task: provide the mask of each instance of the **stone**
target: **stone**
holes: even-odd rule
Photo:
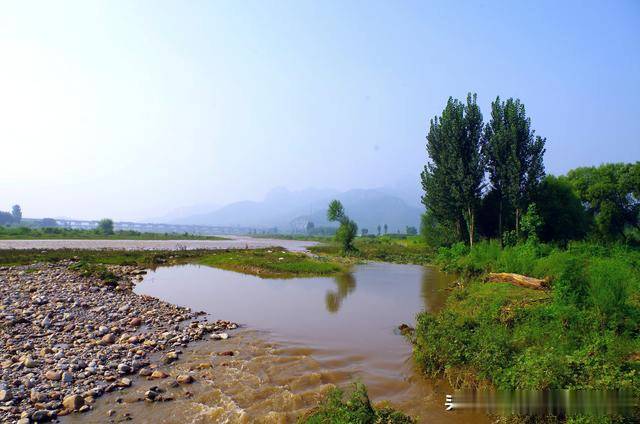
[[[211,335],[211,339],[216,340],[225,340],[229,337],[227,333],[216,333]]]
[[[21,418],[15,423],[18,424],[30,424],[30,419],[27,417],[23,418]]]
[[[63,401],[63,405],[66,409],[70,410],[75,411],[79,410],[83,405],[84,407],[84,399],[81,395],[73,394],[75,395],[70,395],[64,398]]]
[[[142,322],[141,318],[137,317],[136,317],[132,319],[129,324],[132,326],[136,327],[141,325],[142,323]]]
[[[0,402],[5,402],[11,400],[13,396],[12,397],[12,392],[8,389],[2,389],[4,390],[0,390]]]
[[[36,422],[46,422],[51,421],[55,414],[55,411],[41,410],[36,410],[32,415],[31,419]]]
[[[149,368],[144,367],[146,368],[141,368],[138,374],[139,375],[145,377],[149,376],[153,373],[152,372]]]
[[[54,381],[58,381],[62,378],[62,374],[60,371],[56,371],[50,370],[45,373],[45,377],[47,380]]]
[[[222,352],[218,352],[217,355],[220,356],[234,356],[234,352],[232,351],[224,351]]]
[[[73,374],[72,374],[68,372],[64,372],[61,377],[62,381],[66,383],[70,383],[73,382],[74,379]]]
[[[125,375],[129,374],[133,371],[132,367],[126,364],[119,364],[117,368],[119,373],[123,375]]]
[[[32,357],[28,356],[24,359],[23,364],[26,368],[33,368],[37,366],[37,363]]]
[[[155,370],[151,373],[150,377],[154,379],[160,379],[167,378],[169,375],[163,371],[161,370]]]
[[[127,387],[131,387],[132,383],[132,381],[128,378],[123,378],[116,384],[120,387],[127,388]]]
[[[176,379],[176,381],[180,384],[190,384],[194,382],[194,378],[190,375],[186,374],[182,375],[178,375]]]
[[[149,400],[154,401],[159,395],[156,391],[152,390],[149,390],[145,392],[145,398]]]
[[[111,344],[115,343],[116,339],[115,335],[111,333],[104,335],[101,339],[102,342],[106,344]]]
[[[178,360],[178,354],[175,352],[169,352],[164,356],[163,361],[164,363],[169,364]]]
[[[45,393],[40,392],[34,389],[32,389],[30,393],[30,399],[32,403],[43,403],[47,401],[48,397]]]

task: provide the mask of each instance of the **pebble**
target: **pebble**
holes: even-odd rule
[[[221,320],[209,322],[199,314],[149,296],[135,294],[132,289],[139,280],[138,267],[122,266],[106,266],[119,280],[114,284],[106,284],[97,277],[84,275],[69,268],[74,262],[67,259],[53,264],[41,264],[0,268],[0,382],[0,422],[44,422],[74,411],[86,411],[92,409],[91,405],[107,392],[118,391],[135,384],[135,380],[123,376],[135,373],[141,376],[161,379],[170,376],[167,372],[156,369],[148,360],[165,351],[162,360],[170,364],[180,359],[176,347],[207,338],[213,333],[220,333],[237,328],[237,324]],[[157,387],[155,400],[169,401],[172,397],[162,395]]]
[[[159,370],[155,370],[151,373],[150,377],[153,379],[160,379],[167,378],[169,375],[163,371]]]
[[[67,409],[71,411],[75,411],[80,409],[85,404],[84,399],[81,395],[73,394],[75,395],[70,395],[64,398],[63,402],[63,406]]]
[[[177,383],[182,384],[190,384],[194,382],[194,378],[190,375],[186,374],[184,375],[178,375],[176,379]]]

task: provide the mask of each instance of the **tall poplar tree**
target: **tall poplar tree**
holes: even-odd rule
[[[503,213],[506,203],[513,209],[515,216],[515,229],[517,235],[519,231],[521,212],[527,208],[538,185],[545,174],[543,160],[546,139],[535,135],[535,131],[531,129],[531,120],[526,115],[525,106],[517,99],[510,98],[503,103],[498,96],[492,104],[491,120],[485,127],[483,142],[483,154],[486,160],[491,184],[499,199],[499,234],[503,234]]]
[[[440,223],[456,226],[460,237],[461,235],[460,223],[461,217],[466,225],[470,245],[473,245],[475,230],[475,213],[481,196],[484,167],[481,152],[481,141],[483,125],[481,112],[476,102],[476,95],[468,94],[466,104],[452,98],[449,99],[441,117],[434,117],[430,122],[430,128],[427,137],[427,152],[430,159],[421,175],[423,188],[425,193],[422,199],[424,205]]]

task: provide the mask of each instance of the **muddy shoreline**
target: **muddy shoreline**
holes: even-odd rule
[[[0,268],[0,417],[0,421],[25,423],[51,421],[68,414],[90,411],[103,394],[124,390],[143,378],[154,382],[138,401],[153,402],[174,400],[166,389],[173,386],[187,386],[194,381],[193,372],[187,371],[173,377],[171,364],[179,359],[183,349],[201,339],[219,339],[223,343],[228,336],[228,331],[237,328],[237,324],[226,321],[209,321],[206,315],[147,296],[135,294],[132,289],[145,272],[142,268],[127,266],[110,266],[110,271],[118,276],[118,283],[109,284],[94,276],[86,276],[69,268],[73,261]],[[120,421],[132,419],[109,410],[103,421]]]

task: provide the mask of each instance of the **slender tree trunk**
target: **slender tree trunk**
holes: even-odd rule
[[[503,247],[502,226],[503,205],[503,203],[502,196],[501,198],[500,196],[499,205],[499,212],[498,233],[501,245],[501,247]]]
[[[467,209],[467,219],[466,217],[468,231],[469,233],[469,243],[470,247],[473,247],[474,235],[474,217],[473,212],[471,206],[468,206]]]
[[[519,207],[516,207],[515,214],[515,223],[516,235],[516,239],[519,239],[519,225],[520,211]]]

